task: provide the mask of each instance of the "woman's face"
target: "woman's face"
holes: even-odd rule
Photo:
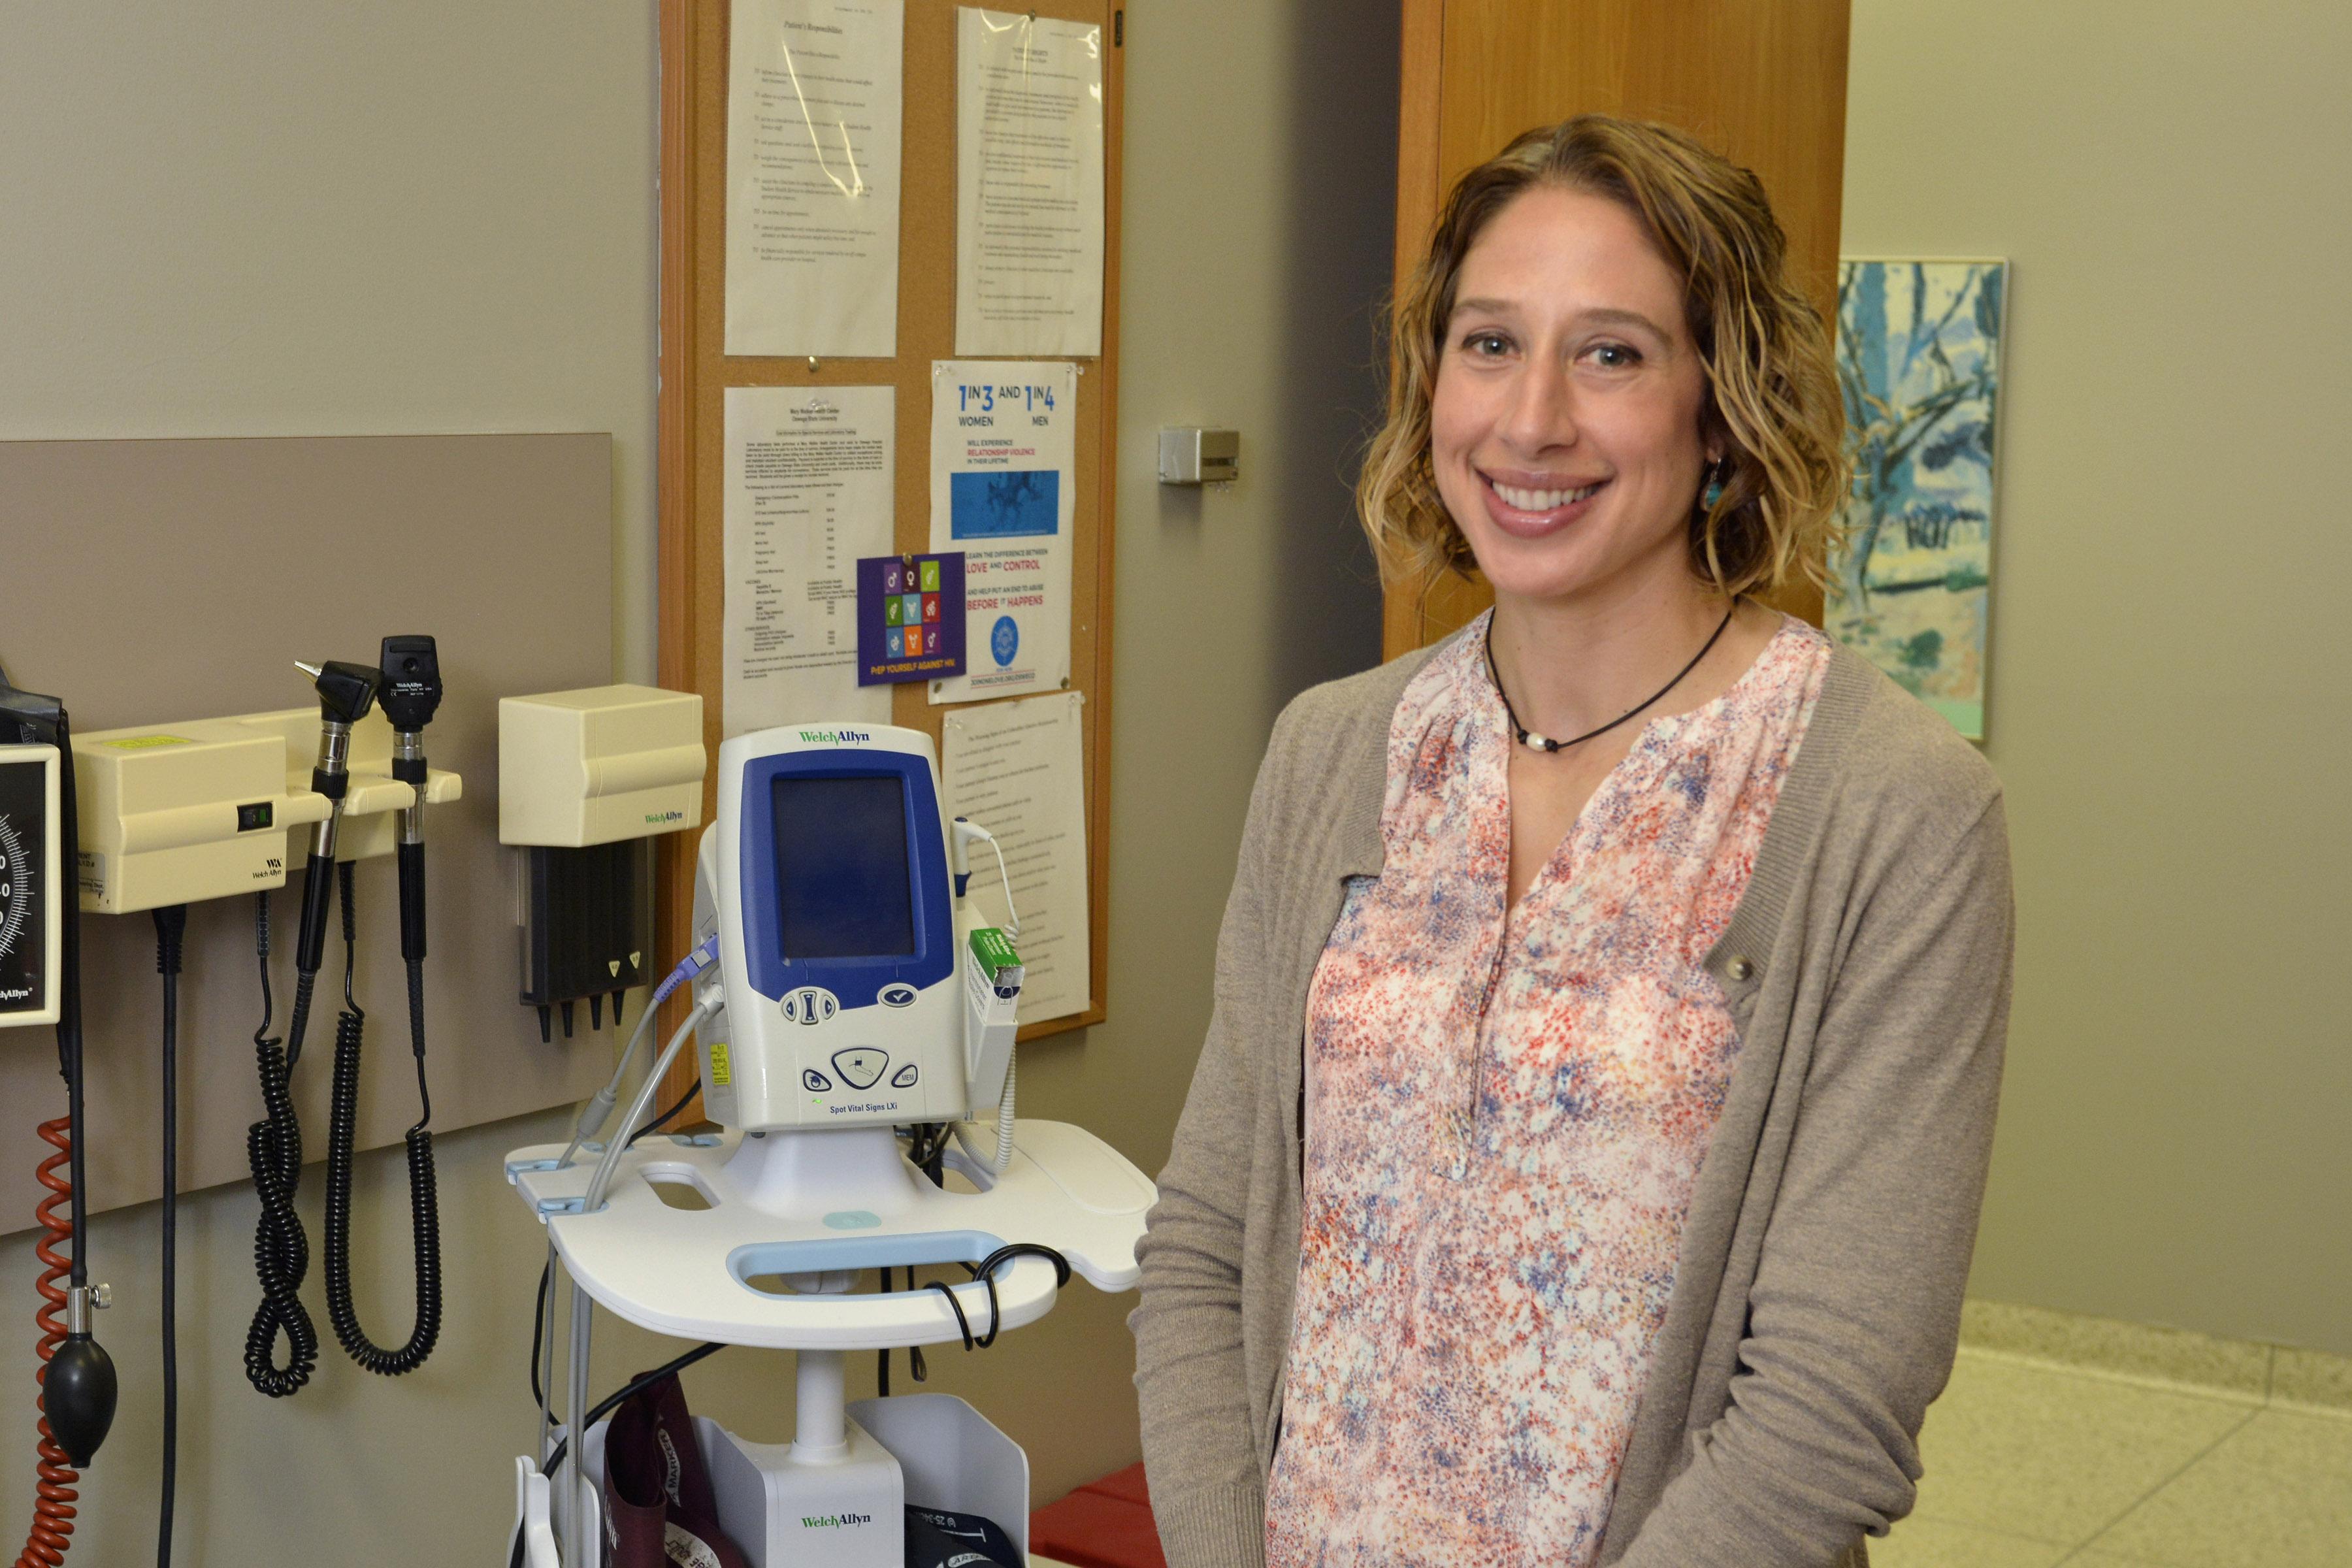
[[[1710,456],[1699,430],[1706,378],[1683,315],[1681,282],[1628,210],[1608,198],[1547,185],[1522,193],[1489,220],[1463,261],[1438,367],[1432,408],[1432,456],[1439,493],[1498,595],[1555,601],[1650,585],[1670,572],[1689,582],[1687,524]]]

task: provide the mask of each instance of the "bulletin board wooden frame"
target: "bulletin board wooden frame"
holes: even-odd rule
[[[730,357],[724,350],[730,0],[661,0],[660,374],[657,449],[659,683],[705,695],[705,743],[714,756],[722,737],[724,395],[726,388],[888,384],[896,388],[895,544],[903,552],[929,550],[931,363],[955,355],[957,167],[956,5],[952,0],[906,0],[898,356],[892,359]],[[1105,262],[1101,355],[1078,363],[1071,689],[1082,692],[1091,1000],[1087,1011],[1024,1026],[1022,1041],[1100,1023],[1107,1017],[1109,760],[1124,33],[1122,9],[1093,0],[1045,0],[1028,15],[1099,25],[1105,39]],[[669,956],[689,946],[694,871],[692,835],[665,838],[656,918]],[[948,707],[931,705],[921,682],[898,688],[892,721],[940,739]],[[692,1081],[691,1063],[663,1090],[664,1102]],[[705,816],[715,811],[716,772],[706,784]]]

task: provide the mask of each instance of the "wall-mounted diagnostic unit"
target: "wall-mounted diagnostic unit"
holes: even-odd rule
[[[60,847],[58,751],[47,744],[0,745],[0,1026],[49,1024],[58,1022],[61,974],[62,858]]]
[[[126,913],[284,887],[289,863],[288,832],[325,819],[331,803],[289,779],[282,737],[234,720],[207,720],[178,724],[88,732],[74,737],[80,811],[79,879],[82,909],[91,913]]]

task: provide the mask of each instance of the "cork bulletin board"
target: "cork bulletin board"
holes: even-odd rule
[[[728,387],[894,386],[896,393],[895,545],[904,552],[929,549],[932,362],[955,358],[957,176],[957,9],[950,0],[906,0],[898,352],[895,358],[743,358],[724,353],[730,3],[726,0],[665,0],[662,6],[661,387],[659,405],[660,685],[705,695],[706,744],[714,757],[722,736],[724,394]],[[1022,1040],[1096,1024],[1106,1016],[1109,721],[1124,12],[1111,5],[1059,0],[1027,14],[1099,26],[1103,33],[1105,266],[1101,355],[1078,361],[1070,689],[1082,691],[1090,952],[1087,1010],[1024,1026]],[[692,908],[693,835],[666,839],[656,916],[667,955],[685,952]],[[924,682],[897,688],[891,721],[940,739],[949,707],[930,705]],[[715,810],[716,771],[707,784],[706,814]],[[673,1075],[683,1090],[693,1070]]]

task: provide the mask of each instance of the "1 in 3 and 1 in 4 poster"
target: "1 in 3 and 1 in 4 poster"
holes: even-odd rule
[[[950,362],[934,364],[930,548],[964,552],[968,651],[967,674],[931,684],[930,701],[949,703],[1062,689],[1069,677],[1072,609],[1072,539],[1076,500],[1075,444],[1076,366],[1067,362]]]

